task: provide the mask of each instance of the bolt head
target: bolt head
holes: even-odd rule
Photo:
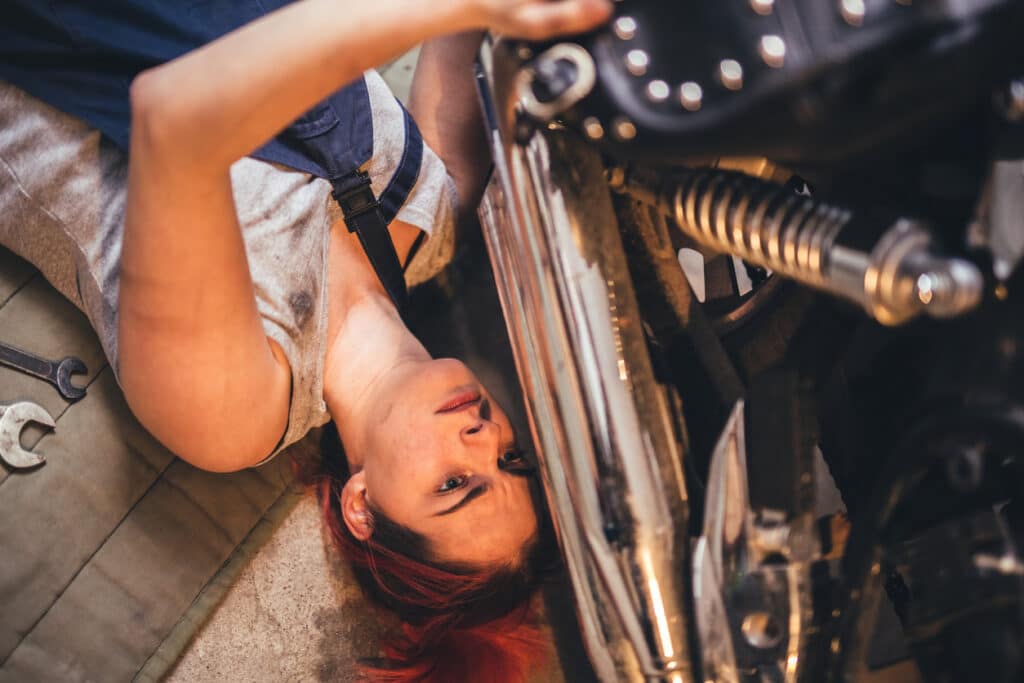
[[[845,22],[850,26],[859,27],[863,25],[866,12],[864,0],[840,0],[840,13]]]
[[[642,76],[646,73],[650,63],[650,59],[648,53],[642,50],[636,49],[628,51],[625,61],[627,69],[633,76]]]
[[[699,111],[702,105],[703,93],[702,87],[696,82],[690,81],[682,84],[680,88],[680,101],[684,109],[692,112]]]
[[[1019,122],[1024,121],[1024,79],[1014,79],[1005,90],[1003,112],[1006,119],[1012,122]]]
[[[670,95],[670,87],[664,80],[653,80],[646,86],[646,95],[649,100],[653,102],[662,102],[668,99]]]
[[[750,0],[750,5],[754,12],[763,16],[769,15],[773,12],[774,0]]]
[[[718,71],[719,79],[723,86],[730,90],[736,91],[742,89],[743,85],[743,69],[741,64],[737,61],[733,59],[725,59],[720,62]]]
[[[595,140],[601,140],[604,136],[604,128],[600,121],[595,117],[588,117],[583,120],[583,129],[588,138]]]
[[[620,117],[615,120],[613,127],[613,131],[616,137],[622,141],[629,141],[635,138],[637,134],[637,130],[635,124],[627,118],[623,117]]]
[[[635,19],[629,16],[620,16],[613,24],[613,31],[617,38],[621,40],[630,40],[634,38],[637,30],[637,23]]]
[[[783,39],[777,35],[765,35],[760,39],[758,47],[760,56],[767,66],[774,68],[780,68],[784,65],[786,53],[786,45]]]

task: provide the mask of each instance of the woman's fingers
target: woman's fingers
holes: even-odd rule
[[[490,24],[491,28],[512,37],[540,40],[558,35],[580,33],[596,28],[609,19],[612,12],[612,3],[608,0],[490,0],[492,12]]]

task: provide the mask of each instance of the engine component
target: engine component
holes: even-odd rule
[[[923,312],[937,318],[954,317],[975,307],[981,300],[984,282],[980,271],[967,260],[939,256],[934,249],[930,233],[921,225],[902,218],[891,225],[866,249],[863,241],[865,233],[878,235],[878,225],[851,225],[859,221],[853,212],[795,193],[786,188],[738,173],[714,169],[693,169],[674,176],[667,184],[644,173],[620,167],[610,170],[609,179],[612,189],[653,205],[673,219],[685,233],[706,246],[736,256],[816,288],[850,299],[883,324],[898,325]]]

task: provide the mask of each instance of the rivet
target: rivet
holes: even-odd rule
[[[1016,79],[1011,81],[1006,91],[1006,105],[1004,108],[1004,114],[1006,119],[1012,122],[1016,122],[1024,120],[1024,79]]]
[[[699,111],[702,105],[703,91],[701,86],[697,82],[690,81],[682,84],[680,88],[680,101],[684,109],[692,112]]]
[[[648,55],[644,50],[635,49],[628,52],[626,56],[626,66],[628,71],[635,76],[641,76],[646,74],[650,60]]]
[[[520,45],[517,50],[517,57],[522,61],[526,61],[530,60],[533,56],[533,50],[529,47],[525,45]]]
[[[590,139],[598,140],[604,137],[604,129],[600,121],[595,117],[591,116],[584,119],[583,124],[584,131]]]
[[[759,54],[767,66],[774,68],[779,68],[784,65],[786,50],[786,45],[783,39],[777,35],[764,35],[759,42]]]
[[[866,11],[865,5],[863,0],[840,0],[840,12],[844,21],[851,26],[860,27],[863,23]]]
[[[760,15],[770,15],[773,9],[774,0],[750,0],[750,5],[754,12]]]
[[[646,86],[646,95],[651,101],[658,102],[664,102],[669,96],[671,91],[669,86],[664,80],[653,80]]]
[[[619,117],[614,122],[613,130],[617,138],[623,141],[628,141],[634,139],[637,134],[637,129],[633,122],[627,118],[623,117]]]
[[[630,40],[634,38],[637,30],[637,23],[634,18],[627,16],[617,18],[613,25],[613,32],[620,40]]]
[[[743,86],[743,69],[739,62],[732,59],[721,60],[719,67],[719,79],[723,86],[730,90],[740,90]]]

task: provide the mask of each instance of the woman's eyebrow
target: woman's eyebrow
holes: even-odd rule
[[[484,483],[470,490],[459,502],[448,508],[433,515],[434,516],[441,516],[453,513],[460,509],[488,491],[489,487]]]

